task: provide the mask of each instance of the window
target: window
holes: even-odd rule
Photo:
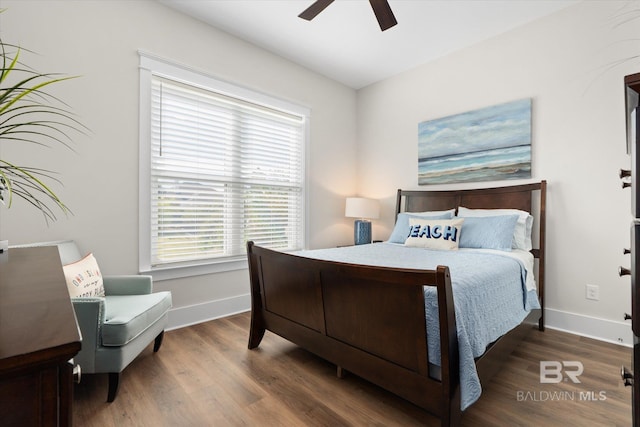
[[[305,145],[309,112],[304,108],[229,84],[141,53],[141,210],[141,271],[192,270],[170,273],[170,277],[246,267],[246,241],[251,240],[262,246],[280,250],[293,250],[304,248],[305,222]]]

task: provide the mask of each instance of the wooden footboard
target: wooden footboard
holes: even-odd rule
[[[264,249],[249,242],[247,246],[251,286],[252,310],[249,349],[259,346],[266,329],[272,331],[321,357],[398,395],[441,417],[443,426],[456,425],[460,420],[459,358],[451,282],[448,267],[439,266],[435,271],[383,268],[322,261]],[[424,285],[436,286],[438,295],[441,357],[441,380],[429,377],[427,336],[423,290]]]

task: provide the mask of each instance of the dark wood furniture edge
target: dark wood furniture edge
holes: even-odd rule
[[[636,91],[640,93],[640,73],[635,73],[637,74],[633,74],[625,76],[624,79],[625,88],[629,87]]]
[[[69,354],[77,354],[81,348],[81,343],[78,341],[50,348],[44,351],[15,356],[4,360],[0,372],[1,375],[9,375],[18,374],[24,370],[34,369],[32,367],[43,365],[49,365],[67,362],[69,359]],[[42,361],[43,354],[46,358],[46,362]]]
[[[6,425],[51,425],[68,426],[72,425],[73,367],[68,361],[77,354],[81,347],[81,339],[72,304],[69,297],[57,248],[13,248],[0,255],[0,288],[2,295],[0,302],[0,417]]]

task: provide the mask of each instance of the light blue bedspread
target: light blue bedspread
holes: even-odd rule
[[[468,249],[453,251],[441,251],[409,247],[388,243],[372,244],[339,248],[299,251],[294,254],[312,258],[358,264],[417,269],[435,269],[439,264],[448,266],[451,274],[459,347],[460,363],[461,409],[465,409],[480,397],[481,387],[474,360],[485,352],[488,345],[521,323],[531,309],[540,308],[535,289],[527,292],[526,285],[527,269],[521,259],[531,254]],[[436,289],[427,285],[424,289],[427,325],[429,362],[440,366],[440,350]]]

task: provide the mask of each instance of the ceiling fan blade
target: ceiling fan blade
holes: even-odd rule
[[[301,13],[297,16],[303,19],[310,21],[314,18],[335,0],[317,0]]]
[[[369,0],[379,24],[382,31],[384,31],[396,25],[397,22],[393,13],[389,5],[387,0]]]

